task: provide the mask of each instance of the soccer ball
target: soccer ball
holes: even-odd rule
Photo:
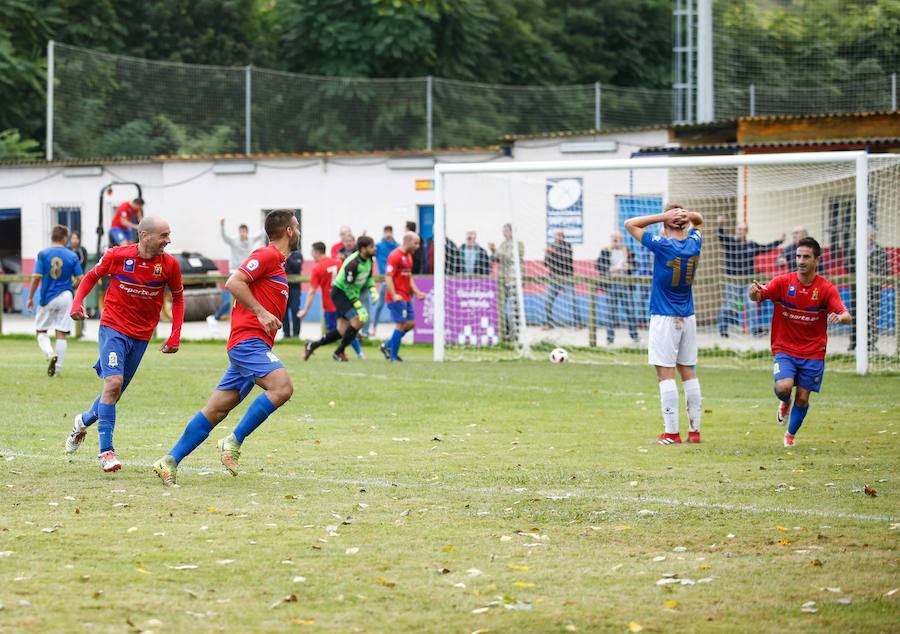
[[[568,362],[569,358],[569,354],[565,349],[559,348],[555,348],[550,354],[550,358],[551,362],[560,364]]]

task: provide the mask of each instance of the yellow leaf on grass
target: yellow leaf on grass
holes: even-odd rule
[[[674,600],[669,600],[664,603],[665,608],[674,609],[677,607],[677,602]]]
[[[712,565],[704,563],[702,564],[700,564],[699,567],[701,569],[710,569]]]
[[[450,552],[456,549],[455,548],[453,545],[446,545],[440,550],[443,552]]]
[[[207,511],[216,511],[218,510],[217,507],[215,507],[209,506],[211,507],[207,507]]]
[[[782,526],[776,526],[776,530],[777,530],[780,532],[787,532],[788,529]]]
[[[315,624],[315,620],[313,619],[295,618],[291,620],[291,624],[302,625],[311,625]]]
[[[519,581],[515,581],[513,584],[514,587],[521,588],[530,588],[535,586],[535,584],[534,583]]]
[[[526,565],[513,564],[509,564],[509,569],[515,571],[525,572],[529,570],[529,567]]]
[[[778,543],[781,545],[788,545],[792,543],[790,539],[782,538],[784,539],[780,539]]]
[[[633,621],[629,623],[628,627],[630,632],[635,633],[640,632],[644,629],[643,628],[639,623]]]
[[[396,583],[392,581],[388,581],[385,577],[380,577],[376,580],[378,584],[389,588],[393,588],[396,587]]]
[[[150,575],[151,573],[142,567],[137,567],[136,570],[139,573],[147,575]]]

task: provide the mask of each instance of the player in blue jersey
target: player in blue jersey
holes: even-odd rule
[[[657,439],[658,445],[681,444],[679,428],[678,391],[675,375],[676,367],[682,380],[689,421],[688,443],[700,443],[701,395],[699,382],[695,370],[697,357],[696,324],[693,301],[692,286],[699,260],[702,243],[700,231],[703,219],[699,213],[686,211],[680,204],[669,202],[664,213],[631,218],[625,222],[625,227],[631,235],[654,254],[653,277],[650,305],[649,348],[649,363],[655,366],[659,385],[664,431]],[[645,231],[645,227],[662,222],[662,233],[656,234]]]
[[[38,345],[49,361],[47,373],[51,377],[59,374],[62,369],[67,348],[66,335],[73,330],[74,324],[69,314],[74,295],[73,284],[77,285],[83,275],[83,270],[77,254],[65,247],[69,234],[68,227],[56,224],[51,231],[51,246],[38,253],[27,303],[27,310],[33,310],[35,290],[40,286],[39,308],[36,314],[36,329]],[[52,328],[56,331],[55,350],[51,345],[50,337],[48,333]]]

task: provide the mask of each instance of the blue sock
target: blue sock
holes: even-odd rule
[[[97,406],[98,420],[98,430],[101,453],[113,449],[113,433],[115,425],[116,413],[116,405],[99,402]]]
[[[791,391],[788,391],[787,395],[783,396],[778,392],[777,388],[773,388],[774,391],[777,398],[783,402],[788,403],[790,402],[791,398]]]
[[[178,464],[196,448],[207,439],[213,427],[205,416],[202,411],[198,411],[188,423],[181,437],[174,446],[168,455],[172,456]]]
[[[389,342],[387,347],[391,350],[391,358],[396,359],[398,355],[401,343],[401,340],[404,334],[400,329],[395,329]]]
[[[91,406],[88,410],[82,413],[82,421],[86,428],[87,427],[95,423],[98,419],[98,406],[100,402],[100,396],[98,395]]]
[[[362,350],[359,340],[354,338],[350,344],[357,356],[361,354]]]
[[[266,394],[264,393],[256,397],[249,407],[245,414],[232,433],[240,444],[272,413],[277,409],[272,403]]]
[[[800,428],[807,413],[810,406],[802,407],[795,404],[791,411],[788,429],[788,434],[795,435]]]

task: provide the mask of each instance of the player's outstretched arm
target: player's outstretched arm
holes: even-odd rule
[[[275,332],[282,327],[282,321],[267,311],[255,298],[249,286],[249,279],[242,271],[238,270],[233,273],[226,282],[225,286],[235,299],[256,315],[260,323],[267,332]]]
[[[852,317],[849,311],[845,310],[840,313],[832,313],[828,314],[827,318],[828,324],[840,324],[849,325],[852,321]]]

